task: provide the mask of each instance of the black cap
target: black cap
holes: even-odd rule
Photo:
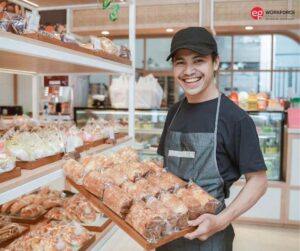
[[[189,49],[203,55],[208,55],[214,53],[218,54],[217,45],[217,44],[212,34],[204,28],[202,27],[189,27],[176,32],[174,36],[171,43],[170,54],[167,58],[167,61],[174,56],[174,53],[179,49]]]

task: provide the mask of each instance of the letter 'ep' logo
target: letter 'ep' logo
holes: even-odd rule
[[[251,11],[251,15],[253,19],[258,20],[259,20],[264,16],[264,12],[263,8],[259,7],[254,7]]]

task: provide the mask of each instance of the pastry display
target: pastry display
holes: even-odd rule
[[[14,169],[16,164],[16,159],[5,147],[4,143],[1,140],[0,142],[0,174],[6,172],[8,172]]]
[[[43,248],[47,247],[47,250],[58,250],[71,251],[78,250],[88,241],[95,235],[84,228],[79,224],[73,221],[69,223],[67,222],[51,222],[45,225],[42,225],[22,236],[7,246],[7,250],[13,251],[30,250],[46,250]]]
[[[85,173],[85,169],[83,165],[82,165],[78,162],[72,159],[68,159],[70,160],[67,160],[63,167],[64,172],[66,176],[70,177],[75,183],[81,185],[83,184],[83,180]]]

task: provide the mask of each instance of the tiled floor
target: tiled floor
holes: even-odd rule
[[[300,228],[283,228],[275,227],[259,226],[239,224],[234,225],[236,236],[234,243],[234,251],[300,251]],[[143,249],[122,231],[118,230],[106,244],[98,251],[143,251]]]

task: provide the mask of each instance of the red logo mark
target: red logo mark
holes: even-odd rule
[[[251,15],[253,19],[258,20],[259,20],[264,16],[264,12],[263,8],[259,7],[254,7],[251,11]]]

